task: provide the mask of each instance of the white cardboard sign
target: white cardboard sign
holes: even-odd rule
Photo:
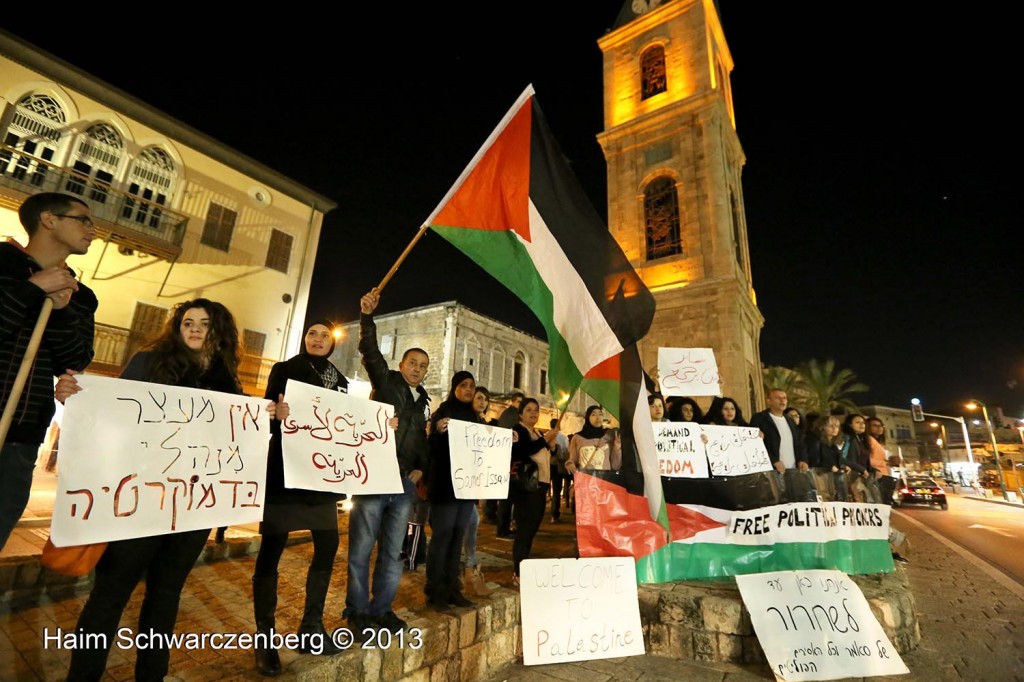
[[[701,438],[701,426],[695,423],[681,422],[652,422],[655,447],[658,455],[660,475],[668,477],[691,478],[708,478],[710,473],[704,444]]]
[[[286,386],[286,398],[291,414],[281,424],[285,487],[349,494],[377,494],[400,493],[404,491],[397,459],[394,432],[387,423],[394,411],[391,405],[368,400],[289,379]]]
[[[752,427],[739,427],[703,425],[702,430],[707,437],[706,450],[712,476],[734,476],[772,470],[770,458],[758,428]]]
[[[658,359],[659,385],[663,396],[717,396],[721,394],[719,374],[713,350],[709,348],[658,348]]]
[[[842,679],[904,674],[910,673],[873,614],[861,590],[845,573],[832,570],[807,570],[803,571],[784,571],[736,576],[736,580],[756,633],[773,672],[779,679],[789,681]]]
[[[574,559],[532,559],[521,562],[521,612],[524,664],[531,665],[643,655],[645,651],[637,593],[635,560],[630,556]]]
[[[451,461],[451,479],[456,499],[507,499],[511,464],[512,430],[495,426],[451,419],[447,428]]]
[[[768,545],[782,543],[825,543],[834,541],[888,540],[891,508],[887,505],[840,502],[823,502],[819,503],[792,503],[769,506],[751,510],[734,511],[728,527],[728,543],[740,545]]]
[[[270,434],[266,400],[217,392],[81,374],[76,379],[83,390],[67,399],[62,423],[58,480],[50,539],[57,547],[124,539],[257,522],[262,520],[268,446]]]

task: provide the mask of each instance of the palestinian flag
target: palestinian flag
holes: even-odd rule
[[[511,290],[535,313],[545,328],[550,349],[549,376],[554,395],[572,393],[589,370],[647,334],[653,315],[655,301],[587,199],[548,129],[531,87],[527,88],[483,145],[426,224]]]

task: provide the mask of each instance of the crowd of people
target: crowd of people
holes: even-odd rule
[[[457,498],[451,482],[452,457],[447,434],[450,420],[495,424],[513,430],[509,497],[484,503],[483,520],[494,525],[497,537],[512,539],[514,585],[544,518],[560,523],[564,503],[573,512],[572,477],[579,470],[616,471],[623,466],[623,446],[618,429],[607,428],[601,406],[588,406],[579,432],[567,436],[556,418],[541,430],[539,401],[519,393],[497,419],[488,418],[490,395],[468,370],[454,373],[446,399],[432,412],[423,382],[431,362],[423,348],[407,348],[395,370],[380,351],[373,315],[381,298],[375,289],[360,298],[359,350],[377,401],[394,406],[392,421],[403,491],[353,496],[348,526],[346,595],[343,616],[355,633],[371,628],[398,632],[407,626],[393,606],[403,570],[404,543],[413,506],[427,500],[431,533],[426,552],[426,605],[440,610],[473,605],[468,596],[485,597],[491,592],[480,570],[475,546],[481,519],[479,501]],[[15,367],[27,351],[29,331],[48,298],[54,309],[0,457],[0,549],[26,506],[37,449],[54,413],[52,395],[62,402],[81,389],[75,376],[91,362],[96,298],[64,263],[69,254],[84,254],[95,234],[87,205],[77,197],[43,192],[24,201],[19,216],[29,236],[28,247],[0,244],[0,363]],[[304,610],[299,628],[303,652],[327,655],[338,653],[322,622],[340,543],[337,519],[339,494],[285,487],[280,422],[289,415],[286,388],[289,379],[344,393],[349,381],[329,359],[334,347],[331,321],[318,319],[307,326],[300,353],[272,367],[265,395],[271,426],[261,544],[252,577],[252,600],[257,633],[273,634],[278,596],[278,569],[290,531],[310,530],[314,551],[306,574]],[[781,487],[792,500],[803,494],[791,472],[811,472],[814,491],[829,499],[877,502],[890,500],[894,481],[889,474],[884,425],[876,418],[802,415],[788,404],[785,391],[771,390],[767,408],[746,421],[736,400],[716,397],[705,413],[694,399],[650,396],[650,419],[759,428]],[[95,582],[75,631],[110,643],[134,588],[142,580],[147,584],[137,629],[170,635],[174,628],[182,589],[210,533],[199,530],[110,542],[96,568]],[[176,304],[161,334],[131,358],[121,378],[239,394],[239,333],[232,312],[216,301],[200,298]],[[94,647],[74,651],[68,680],[96,680],[104,674],[110,648]],[[136,679],[161,679],[168,672],[169,650],[156,647],[137,651]],[[267,636],[254,654],[258,673],[270,677],[282,672],[280,657]],[[374,547],[378,549],[371,577],[370,565]]]

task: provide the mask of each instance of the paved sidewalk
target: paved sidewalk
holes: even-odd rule
[[[1024,586],[1001,578],[958,549],[896,510],[892,523],[911,538],[910,563],[905,568],[916,599],[922,635],[921,646],[903,657],[912,674],[888,679],[908,681],[963,680],[1024,680]],[[226,545],[208,544],[208,560],[194,568],[184,591],[177,630],[181,632],[250,632],[254,630],[249,582],[259,539],[249,528],[230,529]],[[0,600],[0,680],[60,680],[65,676],[71,652],[42,647],[43,629],[72,630],[87,595],[87,585],[79,585],[69,592],[38,595],[29,605],[12,605],[8,599]],[[683,680],[738,682],[773,679],[768,667],[686,662],[651,656],[535,667],[512,665],[485,678],[487,682],[574,680],[601,682],[609,680]],[[250,651],[220,652],[204,650],[172,653],[172,680],[195,682],[202,680],[257,680]],[[304,534],[294,535],[295,543],[283,556],[278,623],[281,631],[294,632],[301,617],[304,580],[312,549]],[[511,586],[511,541],[495,539],[493,525],[480,526],[479,550],[486,578],[504,595]],[[560,524],[544,523],[534,545],[534,557],[570,556],[574,529],[571,514]],[[423,607],[423,568],[404,574],[397,602],[402,617],[430,619],[438,617]],[[348,517],[342,515],[339,525],[343,539],[325,616],[328,629],[343,625],[340,616],[345,587],[344,551]],[[105,680],[132,679],[134,652],[113,650]],[[17,528],[17,540],[27,547],[42,547],[47,529],[30,525]],[[141,586],[125,613],[124,625],[137,623]],[[304,657],[286,651],[282,656],[286,665]],[[3,561],[16,561],[9,545]],[[298,679],[293,673],[277,679]]]

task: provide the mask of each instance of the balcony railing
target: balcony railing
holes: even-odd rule
[[[146,342],[128,329],[96,323],[94,341],[94,361],[86,370],[91,373],[117,377],[120,374],[132,354]],[[277,360],[254,355],[243,354],[240,361],[239,376],[244,392],[251,396],[263,396],[271,368]]]
[[[46,191],[60,192],[78,195],[89,205],[98,236],[123,246],[171,261],[181,253],[181,246],[187,226],[188,218],[159,204],[119,190],[98,180],[58,166],[12,147],[0,144],[0,189],[7,188],[20,194],[12,196],[19,202],[30,195]]]

